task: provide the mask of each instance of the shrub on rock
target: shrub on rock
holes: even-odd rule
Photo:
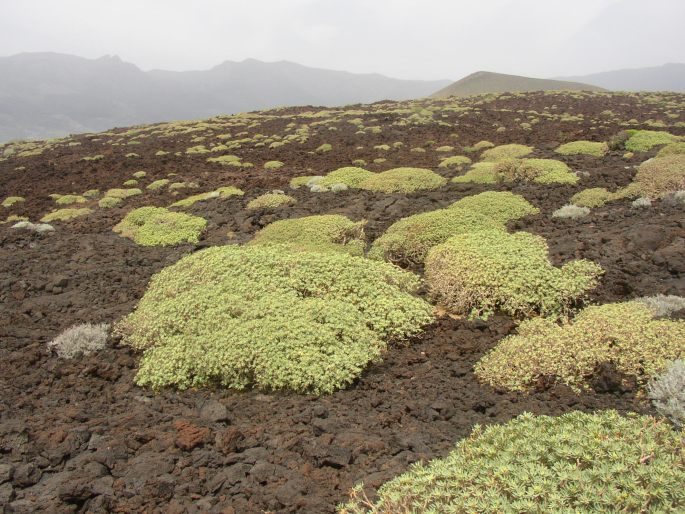
[[[678,136],[673,135],[664,131],[638,130],[631,133],[629,138],[625,142],[624,146],[626,150],[636,152],[636,151],[643,152],[650,151],[653,147],[667,144],[677,142],[681,140]]]
[[[343,167],[330,172],[321,180],[316,183],[324,187],[330,187],[336,184],[345,184],[350,187],[357,188],[359,184],[375,175],[374,173],[365,169],[358,167]]]
[[[481,161],[492,162],[496,162],[508,159],[519,159],[528,155],[533,152],[534,148],[529,146],[518,144],[507,144],[505,145],[495,146],[484,151],[481,156]]]
[[[293,204],[297,202],[297,201],[294,197],[280,193],[266,193],[255,198],[249,202],[246,207],[250,210],[263,209],[273,209]]]
[[[644,196],[650,198],[662,198],[671,193],[685,189],[685,155],[679,154],[669,155],[669,156],[656,158],[646,161],[640,165],[632,183],[625,189],[626,193],[635,196]]]
[[[131,239],[141,246],[167,246],[185,243],[198,243],[200,236],[206,227],[207,221],[203,218],[183,213],[175,212],[159,207],[148,206],[132,210],[124,218],[113,230],[123,236]]]
[[[73,326],[66,330],[47,345],[49,350],[57,354],[60,358],[71,359],[84,355],[86,356],[105,348],[109,329],[109,324],[95,324],[87,323]]]
[[[604,156],[609,150],[607,143],[603,142],[579,141],[573,141],[559,146],[555,151],[561,155],[588,155],[598,157]]]
[[[429,190],[436,189],[446,184],[447,180],[429,169],[401,167],[392,169],[379,173],[375,173],[370,177],[358,184],[358,187],[362,189],[387,193],[408,193],[421,190]]]
[[[669,364],[661,375],[657,376],[649,385],[648,390],[648,395],[658,412],[672,422],[676,427],[681,428],[685,427],[685,360],[680,359]]]

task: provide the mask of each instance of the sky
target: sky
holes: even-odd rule
[[[371,72],[407,79],[456,79],[478,70],[543,77],[571,76],[617,69],[659,65],[669,62],[685,62],[685,0],[248,0],[0,0],[0,57],[25,52],[51,51],[95,58],[113,54],[144,69],[193,70],[208,69],[224,61],[254,58],[266,61],[287,60],[314,67],[366,73]]]

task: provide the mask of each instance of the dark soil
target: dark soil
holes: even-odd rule
[[[78,135],[81,146],[59,148],[39,156],[0,162],[0,199],[12,195],[26,196],[26,203],[10,212],[37,218],[55,207],[47,195],[118,187],[139,168],[148,172],[143,184],[176,172],[175,180],[195,180],[202,191],[230,183],[246,189],[245,197],[199,203],[188,211],[209,219],[208,231],[200,244],[166,248],[142,248],[110,231],[132,205],[167,205],[177,198],[165,192],[132,198],[121,208],[98,210],[88,217],[55,224],[56,232],[41,235],[0,224],[0,511],[13,512],[297,512],[332,513],[353,485],[363,480],[370,493],[415,462],[445,455],[476,424],[502,423],[525,411],[553,416],[572,410],[612,409],[650,413],[649,403],[610,369],[598,370],[593,391],[578,395],[561,385],[543,384],[531,394],[502,393],[480,384],[472,373],[474,363],[515,327],[515,321],[500,315],[486,322],[442,318],[407,346],[394,349],[349,389],[319,398],[292,394],[210,390],[152,393],[133,384],[138,356],[112,340],[107,349],[93,356],[67,361],[48,354],[45,344],[71,325],[86,322],[113,322],[133,309],[153,274],[187,254],[210,245],[246,242],[257,229],[277,219],[335,212],[368,221],[366,232],[370,241],[401,217],[446,206],[459,198],[486,190],[486,186],[451,184],[434,192],[406,195],[384,195],[360,191],[314,194],[305,188],[290,192],[299,200],[295,206],[274,211],[246,212],[244,202],[272,188],[286,189],[292,176],[324,173],[361,157],[369,162],[380,155],[372,146],[401,140],[406,146],[386,153],[387,163],[368,166],[376,171],[400,165],[429,167],[451,177],[457,172],[438,169],[436,153],[429,148],[424,155],[408,151],[430,140],[459,147],[485,139],[498,143],[519,142],[536,146],[536,156],[553,158],[557,144],[576,139],[605,140],[622,128],[609,120],[589,128],[608,109],[623,119],[654,120],[657,107],[636,96],[596,96],[581,99],[533,94],[483,104],[463,117],[451,111],[445,119],[456,126],[393,127],[399,115],[387,112],[395,104],[378,104],[363,118],[367,125],[382,125],[384,133],[356,136],[354,126],[344,121],[335,124],[338,130],[317,129],[305,145],[294,144],[275,150],[247,148],[232,152],[255,164],[255,169],[227,171],[206,162],[207,156],[172,155],[194,145],[187,136],[161,140],[151,137],[134,147],[109,146]],[[627,161],[616,151],[603,158],[562,157],[575,170],[587,171],[577,187],[517,185],[510,188],[541,208],[541,214],[513,223],[510,228],[538,233],[549,241],[551,259],[558,264],[580,256],[597,261],[607,271],[591,300],[601,303],[660,293],[685,295],[685,209],[657,201],[648,209],[632,209],[629,201],[610,204],[579,220],[552,219],[551,214],[584,187],[617,187],[629,183],[637,165],[654,151]],[[544,119],[527,132],[513,122],[519,109],[541,111],[555,103],[557,112],[584,113],[585,121],[573,122]],[[282,110],[249,133],[279,134],[289,122],[310,123],[312,119],[297,117],[310,108]],[[264,171],[260,165],[275,158],[287,164],[283,170]],[[308,153],[328,141],[335,151],[322,155]],[[83,162],[81,156],[105,153],[103,161]],[[505,133],[495,133],[494,121],[508,126]],[[161,158],[153,156],[160,147],[173,153]],[[142,155],[138,160],[123,157],[130,150]]]

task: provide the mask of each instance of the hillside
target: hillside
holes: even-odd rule
[[[631,69],[624,69],[571,77],[560,77],[559,80],[566,80],[590,83],[613,91],[664,91],[685,92],[685,63],[669,63],[661,66]]]
[[[206,71],[171,72],[158,70],[146,72],[116,57],[89,59],[54,53],[29,53],[0,58],[0,142],[15,139],[33,139],[62,136],[72,133],[101,131],[110,127],[182,119],[195,119],[286,105],[320,105],[327,106],[373,102],[386,99],[401,100],[426,96],[450,81],[416,81],[395,79],[376,74],[360,74],[312,68],[285,61],[270,63],[250,59],[240,62],[226,62]]]
[[[685,300],[655,295],[685,296],[685,191],[685,95],[676,93],[546,92],[384,102],[329,108],[289,107],[196,120],[123,127],[54,140],[0,144],[0,512],[320,514],[382,513],[438,512],[684,512],[682,432],[669,424],[669,410],[651,403],[644,388],[674,360],[685,358]],[[420,473],[389,507],[338,508],[344,502],[377,502],[380,487],[407,473]],[[433,463],[452,454],[451,464],[423,471],[413,463]],[[122,64],[122,86],[140,73]]]
[[[546,79],[531,78],[527,77],[483,71],[479,71],[465,77],[442,89],[433,93],[430,98],[445,98],[451,96],[464,96],[487,93],[516,92],[551,90],[570,90],[599,91],[603,88],[583,83]]]

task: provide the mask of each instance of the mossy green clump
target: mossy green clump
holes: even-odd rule
[[[531,390],[541,378],[554,378],[576,390],[587,389],[596,369],[609,364],[626,377],[632,377],[640,384],[644,384],[653,376],[662,371],[669,362],[685,356],[685,320],[654,319],[654,312],[646,305],[638,301],[628,302],[588,307],[579,313],[573,321],[558,324],[551,320],[540,318],[524,321],[518,328],[517,334],[506,337],[477,363],[475,370],[479,378],[497,388],[519,391]]]
[[[534,206],[521,196],[510,192],[487,191],[479,194],[467,196],[452,204],[449,208],[458,208],[467,209],[486,216],[502,224],[528,216],[540,213],[539,209]]]
[[[168,179],[158,179],[149,184],[146,188],[153,191],[161,189],[168,185],[171,181]]]
[[[593,208],[600,207],[613,200],[619,199],[621,195],[616,194],[609,191],[605,188],[588,188],[577,193],[571,197],[571,204],[583,207]]]
[[[385,263],[375,262],[341,253],[293,252],[278,246],[229,246],[210,248],[188,256],[154,276],[147,291],[134,311],[116,325],[115,332],[122,336],[122,343],[144,352],[135,380],[140,386],[185,388],[212,385],[241,389],[252,387],[267,390],[285,389],[316,394],[330,393],[354,382],[370,362],[377,360],[390,342],[398,342],[419,332],[432,318],[430,305],[414,295],[420,282],[416,276]]]
[[[284,163],[280,161],[274,160],[270,161],[268,161],[263,165],[264,169],[272,170],[275,169],[279,169],[283,167]]]
[[[255,198],[249,202],[246,207],[251,210],[258,209],[272,209],[294,204],[298,201],[295,198],[291,196],[279,193],[266,193]]]
[[[242,166],[240,157],[233,155],[225,155],[221,156],[209,158],[208,157],[207,162],[219,164],[225,166],[235,166],[239,167]]]
[[[81,159],[83,161],[98,161],[104,159],[104,155],[98,154],[99,155],[90,156],[86,156]]]
[[[130,179],[128,180],[124,181],[122,185],[126,187],[132,187],[138,185],[138,180],[134,179]]]
[[[2,207],[8,208],[13,206],[19,203],[21,203],[25,202],[25,198],[17,196],[9,196],[4,199],[1,203]]]
[[[685,480],[685,462],[682,457],[685,434],[652,417],[633,414],[622,416],[612,410],[590,414],[574,411],[557,417],[537,416],[526,413],[502,425],[492,425],[484,429],[477,425],[468,438],[462,440],[446,458],[414,465],[410,470],[382,486],[378,492],[379,500],[369,503],[360,486],[353,489],[350,502],[340,507],[339,514],[379,514],[548,513],[679,512],[685,509],[682,484]]]
[[[518,144],[507,144],[505,145],[495,146],[484,151],[481,156],[481,160],[487,162],[496,162],[508,159],[519,159],[528,155],[533,152],[534,148],[529,146]]]
[[[123,203],[123,201],[121,198],[109,197],[105,196],[98,201],[98,206],[101,208],[112,208],[117,206]]]
[[[200,236],[206,227],[207,221],[203,218],[183,213],[174,212],[160,207],[147,206],[131,210],[113,230],[123,236],[131,239],[141,246],[167,246],[185,243],[198,243]]]
[[[329,187],[341,183],[353,188],[359,187],[359,184],[372,177],[376,174],[365,169],[358,167],[342,167],[328,173],[318,184],[324,187]]]
[[[468,165],[472,162],[470,158],[465,156],[453,156],[442,159],[438,166],[440,168],[448,168],[452,167],[459,168]]]
[[[147,173],[144,171],[141,170],[133,173],[133,177],[136,179],[141,179],[145,177]]]
[[[656,146],[665,145],[671,143],[678,142],[682,139],[665,131],[638,130],[633,132],[625,142],[625,149],[629,151],[638,152],[645,152],[650,150]]]
[[[54,198],[56,205],[71,205],[77,203],[86,203],[88,199],[83,196],[71,194],[64,195],[56,195]]]
[[[439,188],[446,184],[447,180],[429,169],[403,167],[388,170],[384,172],[378,173],[359,183],[358,187],[362,189],[387,193],[408,193],[421,190],[430,190]]]
[[[113,188],[115,189],[110,189],[106,191],[105,196],[115,198],[125,199],[142,194],[142,190],[138,188]]]
[[[498,182],[506,182],[529,181],[541,184],[573,184],[578,183],[579,179],[564,162],[552,159],[505,159],[496,163],[494,169]]]
[[[58,209],[47,214],[41,218],[41,222],[48,223],[55,221],[62,221],[84,216],[90,214],[92,211],[92,209],[86,208],[65,208],[61,209]]]
[[[455,183],[469,183],[490,184],[494,184],[498,183],[498,176],[495,170],[495,162],[479,162],[473,164],[469,170],[464,175],[455,177],[451,181]]]
[[[181,200],[175,202],[170,205],[170,207],[178,207],[182,208],[189,207],[198,202],[204,201],[215,198],[225,198],[233,196],[243,196],[245,192],[240,189],[232,186],[226,186],[213,191],[192,195]]]
[[[485,149],[492,148],[495,146],[492,142],[486,140],[482,140],[474,144],[472,147],[476,151]]]
[[[454,147],[452,146],[446,145],[444,146],[436,147],[434,150],[437,152],[445,153],[454,151]]]
[[[365,247],[364,234],[363,230],[365,223],[364,221],[355,222],[342,215],[316,215],[299,218],[276,221],[268,225],[256,233],[250,244],[255,245],[275,244],[284,245],[293,250],[301,251],[342,252],[354,255],[363,255]]]
[[[655,158],[644,162],[640,165],[632,183],[623,190],[625,194],[631,196],[641,196],[653,199],[656,198],[662,198],[670,193],[685,190],[685,155],[679,154],[675,154],[664,157]]]
[[[91,189],[86,191],[81,195],[84,197],[88,199],[92,199],[97,198],[100,194],[100,190],[98,189]]]
[[[314,151],[319,154],[327,153],[331,151],[332,151],[332,145],[327,143],[325,143],[321,145]]]
[[[581,141],[573,141],[560,146],[554,151],[562,155],[586,155],[598,157],[604,156],[609,150],[607,143],[603,142]]]
[[[312,179],[323,179],[323,176],[302,176],[298,177],[295,177],[289,181],[289,187],[293,189],[297,189],[303,186],[307,186]]]
[[[593,262],[582,260],[570,261],[560,268],[555,267],[549,262],[547,242],[542,237],[524,232],[510,234],[499,230],[462,233],[431,249],[426,259],[426,279],[431,296],[444,307],[457,314],[485,317],[499,310],[516,317],[524,317],[539,314],[546,316],[561,316],[569,312],[577,302],[583,300],[587,292],[595,287],[603,270]]]
[[[657,158],[672,155],[681,155],[685,154],[685,142],[674,143],[668,144],[659,150],[659,151],[656,155]]]

